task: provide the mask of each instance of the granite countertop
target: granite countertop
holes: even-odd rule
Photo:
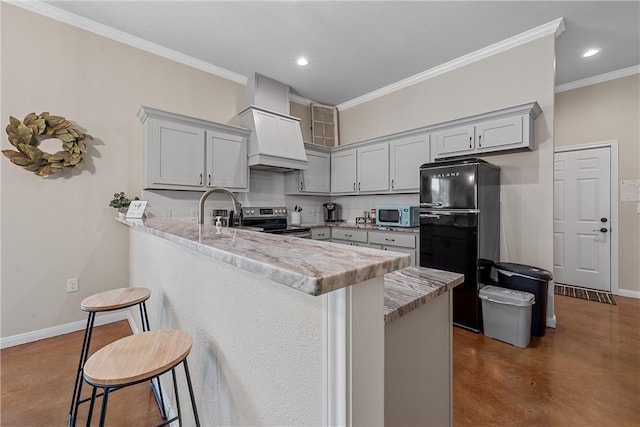
[[[388,231],[410,233],[420,233],[420,227],[397,227],[381,226],[373,224],[357,224],[353,222],[334,222],[328,223],[322,222],[324,223],[301,224],[306,227],[314,228],[331,227],[347,228],[356,229],[361,229],[373,231]]]
[[[218,230],[212,225],[205,225],[164,218],[149,218],[142,220],[116,219],[120,222],[132,228],[161,238],[245,270],[258,274],[274,281],[312,295],[320,295],[326,293],[374,278],[410,265],[410,256],[397,253],[366,248],[335,244],[326,242],[224,227]]]
[[[445,271],[422,267],[408,267],[385,275],[384,284],[384,318],[386,325],[442,294],[453,289],[464,281],[464,275]]]

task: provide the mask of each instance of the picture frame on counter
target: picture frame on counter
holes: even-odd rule
[[[131,202],[125,216],[128,219],[139,219],[143,218],[148,201],[135,200]]]

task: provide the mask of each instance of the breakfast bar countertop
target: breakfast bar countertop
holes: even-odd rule
[[[461,284],[464,280],[464,275],[445,271],[422,267],[409,267],[386,274],[384,280],[384,318],[386,325],[423,305],[429,301]]]
[[[165,218],[155,217],[141,220],[117,219],[121,223],[141,232],[153,235],[202,254],[264,277],[311,295],[320,295],[383,275],[410,265],[410,255],[372,249],[334,244],[326,242],[225,227],[218,229],[212,225],[204,225]]]

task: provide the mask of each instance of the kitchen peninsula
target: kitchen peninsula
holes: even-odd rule
[[[190,333],[194,339],[190,362],[201,419],[205,424],[236,425],[384,425],[385,400],[385,274],[408,267],[408,255],[255,232],[234,228],[225,228],[151,217],[142,221],[120,220],[129,227],[130,284],[151,289],[150,316],[153,328],[180,328]]]

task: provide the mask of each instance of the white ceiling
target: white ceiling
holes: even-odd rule
[[[51,5],[244,76],[258,72],[291,86],[294,93],[315,101],[335,106],[559,18],[564,17],[565,30],[557,40],[557,84],[562,84],[640,64],[640,1],[386,1],[123,1],[47,1]],[[580,53],[593,46],[601,48],[601,54],[583,60]],[[294,61],[300,54],[309,57],[309,65],[302,69]]]

